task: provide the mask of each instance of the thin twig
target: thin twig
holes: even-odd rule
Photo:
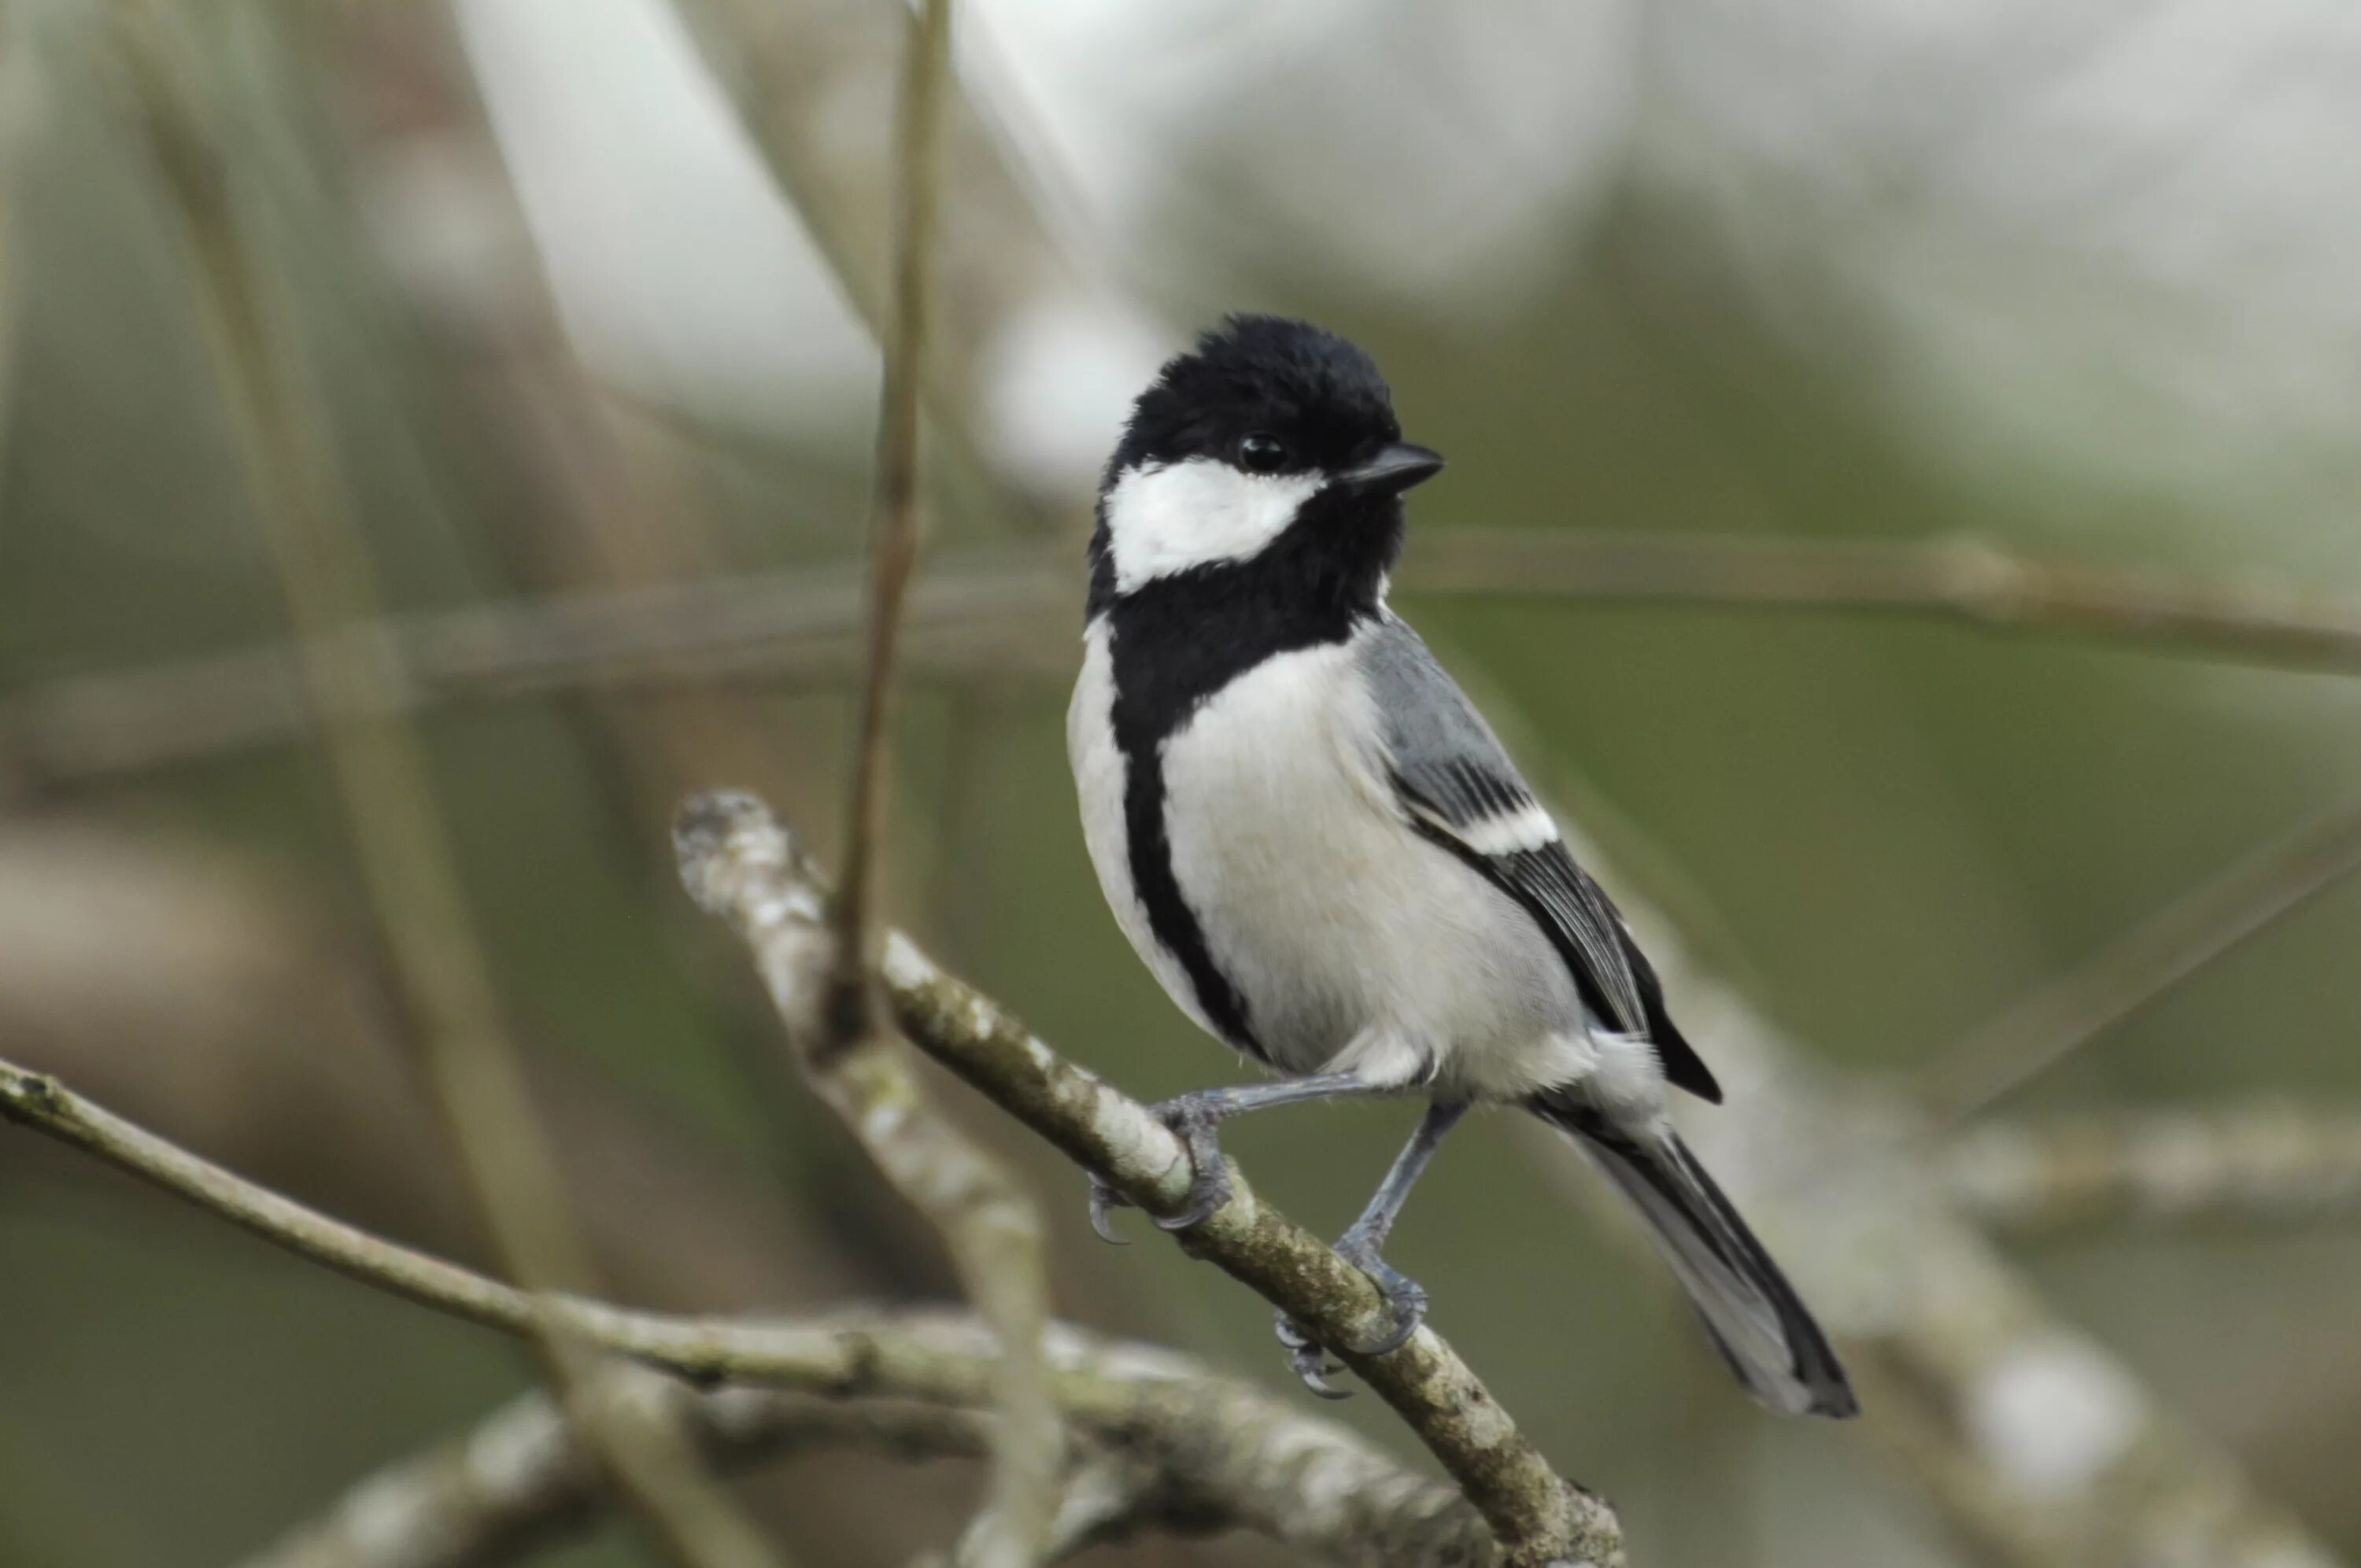
[[[307,411],[286,323],[272,310],[234,210],[227,169],[186,85],[175,78],[146,14],[127,6],[117,11],[122,54],[139,96],[150,144],[193,251],[200,308],[249,490],[278,570],[308,689],[325,711],[324,747],[360,866],[402,990],[418,1018],[423,1063],[468,1186],[505,1269],[529,1290],[588,1288],[593,1273],[500,1014],[417,737],[384,717],[391,681],[375,661],[353,657],[344,632],[378,616],[369,553],[336,495],[324,443]],[[777,1561],[726,1495],[707,1480],[675,1429],[609,1404],[594,1383],[586,1350],[534,1309],[535,1342],[553,1388],[656,1538],[685,1568],[762,1568]]]
[[[2180,896],[2075,968],[2046,984],[1945,1051],[1927,1074],[1925,1099],[1938,1114],[1953,1124],[1967,1119],[2061,1062],[2102,1032],[2361,867],[2361,802],[2325,813],[2246,856]]]
[[[826,925],[795,919],[792,890],[745,860],[707,855],[697,862],[714,874],[689,883],[703,906],[729,917],[754,948],[800,1063],[892,1183],[940,1233],[971,1300],[1001,1338],[1001,1401],[991,1493],[961,1557],[979,1568],[1027,1568],[1039,1561],[1063,1458],[1040,1342],[1049,1310],[1039,1215],[1008,1172],[931,1106],[898,1044],[881,1025],[873,993],[873,914],[889,767],[887,734],[905,603],[919,552],[918,477],[919,408],[927,348],[942,116],[950,49],[951,0],[923,0],[905,31],[895,151],[892,305],[882,334],[884,352],[873,501],[866,651],[848,785],[845,872]],[[809,1007],[816,992],[827,998],[817,1017]]]
[[[1991,1121],[1970,1126],[1944,1152],[1941,1167],[1945,1187],[1962,1212],[1982,1222],[2015,1232],[2037,1231],[2118,1219],[2165,1223],[2219,1218],[2245,1222],[2348,1221],[2361,1216],[2361,1110],[2317,1108],[2279,1102],[2164,1110],[2126,1109],[2031,1121]]]
[[[1180,1141],[1141,1104],[1049,1049],[995,1002],[939,970],[906,938],[889,933],[880,967],[885,992],[904,1033],[925,1052],[1151,1213],[1170,1214],[1185,1204],[1191,1165]],[[1400,1414],[1492,1524],[1513,1565],[1585,1563],[1602,1568],[1624,1560],[1613,1513],[1597,1497],[1559,1478],[1467,1366],[1429,1325],[1395,1352],[1374,1357],[1341,1349],[1345,1362]],[[1334,1347],[1374,1343],[1388,1312],[1368,1277],[1261,1199],[1233,1168],[1234,1195],[1213,1217],[1178,1236],[1183,1248],[1228,1272]],[[825,895],[817,873],[757,800],[723,794],[688,802],[676,835],[685,883],[693,889],[748,881],[773,890],[773,921],[812,921]]]
[[[68,1091],[54,1079],[0,1060],[0,1118],[82,1150],[280,1246],[377,1288],[507,1333],[531,1335],[544,1314],[580,1342],[703,1384],[724,1379],[769,1384],[833,1398],[902,1400],[986,1417],[994,1408],[1000,1354],[997,1338],[969,1319],[934,1314],[854,1314],[794,1321],[705,1318],[632,1310],[574,1296],[532,1297],[510,1285],[378,1237],[233,1174]],[[1044,1339],[1057,1407],[1067,1420],[1110,1442],[1152,1440],[1199,1468],[1184,1490],[1234,1511],[1239,1523],[1335,1562],[1414,1564],[1483,1563],[1489,1534],[1455,1490],[1406,1474],[1347,1432],[1247,1386],[1218,1377],[1180,1354],[1112,1343],[1055,1323]],[[499,1497],[438,1493],[419,1505],[435,1515],[481,1505],[500,1512]],[[545,1495],[534,1508],[568,1506]],[[508,1479],[538,1493],[532,1477]]]
[[[866,646],[847,804],[845,866],[834,913],[839,1031],[847,1041],[868,1028],[873,907],[884,792],[886,731],[904,603],[918,554],[917,457],[920,376],[925,356],[931,245],[939,176],[939,134],[950,38],[950,0],[925,0],[906,29],[897,120],[893,246],[893,304],[884,327],[884,365],[874,464]]]

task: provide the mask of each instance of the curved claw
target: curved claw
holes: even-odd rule
[[[1325,1349],[1311,1338],[1285,1311],[1277,1314],[1274,1332],[1287,1350],[1292,1369],[1308,1388],[1320,1398],[1334,1400],[1351,1398],[1351,1391],[1334,1387],[1326,1381],[1327,1376],[1345,1369],[1330,1361]]]
[[[1110,1213],[1111,1208],[1134,1206],[1130,1201],[1100,1179],[1093,1177],[1089,1202],[1090,1223],[1094,1233],[1105,1243],[1115,1245],[1127,1245],[1129,1241],[1113,1230]]]
[[[1307,1367],[1299,1362],[1296,1366],[1299,1376],[1310,1391],[1317,1397],[1333,1401],[1347,1399],[1353,1397],[1353,1390],[1336,1388],[1326,1381],[1323,1373],[1329,1369],[1316,1365]]]
[[[1356,1355],[1382,1356],[1400,1348],[1415,1335],[1426,1314],[1429,1299],[1422,1287],[1384,1262],[1372,1245],[1349,1234],[1338,1245],[1339,1254],[1369,1277],[1387,1303],[1393,1320],[1389,1329],[1369,1343],[1352,1347]],[[1311,1391],[1325,1399],[1350,1398],[1350,1391],[1334,1388],[1325,1379],[1345,1369],[1331,1361],[1328,1351],[1300,1324],[1282,1310],[1276,1319],[1275,1334],[1287,1351],[1292,1369]]]

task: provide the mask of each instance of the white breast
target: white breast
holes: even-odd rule
[[[1585,1044],[1580,1002],[1555,950],[1525,913],[1453,856],[1411,830],[1383,774],[1379,721],[1345,644],[1277,655],[1222,689],[1165,743],[1166,821],[1176,876],[1218,964],[1245,997],[1259,1040],[1279,1064],[1294,1071],[1350,1068],[1390,1082],[1437,1075],[1520,1092],[1576,1068],[1565,1053]]]

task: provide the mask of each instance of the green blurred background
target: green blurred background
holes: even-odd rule
[[[2066,23],[2034,6],[1456,5],[1371,0],[1284,8],[980,5],[963,20],[962,72],[1017,181],[951,180],[946,203],[1028,200],[1060,260],[1023,321],[955,324],[1011,289],[956,269],[945,294],[960,359],[929,467],[936,551],[1034,549],[1076,567],[1065,621],[918,662],[899,707],[889,911],[1062,1049],[1148,1098],[1235,1071],[1159,994],[1104,913],[1077,834],[1060,733],[1083,499],[1124,398],[1195,323],[1240,306],[1307,313],[1366,344],[1391,378],[1406,432],[1452,460],[1414,503],[1412,545],[1456,526],[1911,540],[1971,532],[2018,550],[2357,590],[2355,121],[2361,37],[2326,6],[2185,22],[2104,5]],[[420,1093],[326,769],[301,737],[211,729],[202,702],[75,709],[89,677],[178,666],[284,641],[286,613],[233,449],[183,218],[156,165],[153,89],[125,63],[126,27],[154,45],[204,130],[392,609],[410,614],[724,573],[817,580],[860,554],[876,365],[829,258],[851,255],[777,149],[783,124],[883,145],[877,5],[627,1],[5,3],[0,49],[0,1052],[332,1212],[480,1263],[486,1255]],[[2350,678],[1913,620],[1402,595],[1401,607],[1504,722],[1528,769],[1669,906],[1712,964],[1829,1063],[1906,1083],[1973,1027],[2257,845],[2361,790]],[[772,639],[733,672],[427,702],[421,720],[500,990],[619,1294],[672,1308],[798,1307],[950,1294],[944,1262],[790,1072],[739,951],[675,886],[665,824],[686,788],[747,784],[832,852],[850,701],[843,638]],[[226,1563],[531,1381],[520,1349],[306,1266],[26,1132],[0,1131],[0,1563]],[[1483,1132],[1453,1144],[1409,1211],[1391,1255],[1433,1289],[1439,1321],[1561,1467],[1617,1499],[1640,1561],[1686,1565],[1966,1562],[1907,1475],[1856,1431],[1774,1423],[1736,1395],[1658,1269],[1539,1179],[1526,1149]],[[2361,1234],[2231,1225],[2077,1232],[2021,1249],[2035,1279],[2328,1542],[2361,1553]],[[2012,1109],[2356,1095],[2361,889],[2334,887],[2037,1080]],[[1165,1245],[1104,1249],[1082,1226],[1081,1178],[946,1081],[944,1097],[1028,1175],[1050,1221],[1059,1310],[1284,1386],[1265,1307]],[[953,1533],[977,1475],[825,1457],[750,1476],[746,1496],[802,1563],[889,1563]],[[1239,1124],[1226,1146],[1294,1215],[1335,1229],[1358,1208],[1414,1114],[1397,1104],[1286,1111]],[[1270,1550],[1227,1541],[1130,1546],[1104,1562],[1263,1563]],[[584,1566],[653,1561],[613,1527],[532,1560]],[[1415,1460],[1400,1428],[1366,1398],[1339,1415]]]

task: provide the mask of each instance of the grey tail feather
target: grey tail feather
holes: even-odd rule
[[[1845,1372],[1818,1326],[1777,1266],[1718,1187],[1675,1133],[1627,1130],[1591,1107],[1557,1096],[1532,1100],[1534,1112],[1572,1136],[1578,1149],[1612,1181],[1650,1228],[1651,1237],[1682,1285],[1717,1347],[1741,1384],[1758,1401],[1782,1413],[1851,1417],[1859,1408]]]

